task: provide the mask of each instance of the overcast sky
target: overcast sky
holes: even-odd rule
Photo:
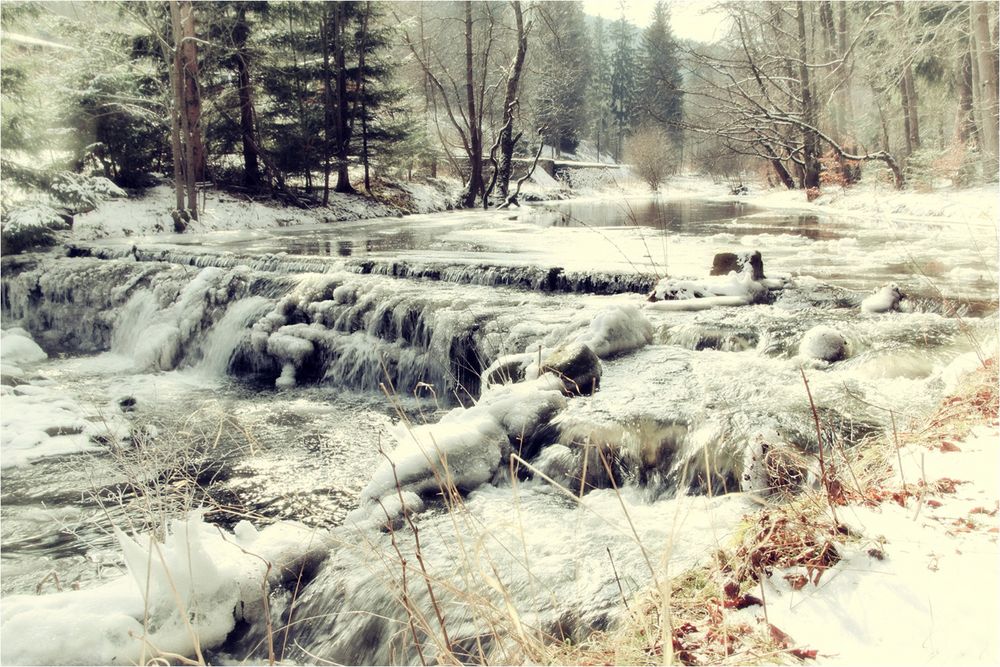
[[[708,9],[715,3],[710,0],[666,0],[670,10],[672,30],[676,38],[710,42],[720,36],[724,22],[722,13]],[[619,18],[623,5],[626,19],[640,28],[647,26],[650,22],[655,0],[624,0],[618,3],[614,0],[583,0],[584,11],[588,14],[614,20]]]

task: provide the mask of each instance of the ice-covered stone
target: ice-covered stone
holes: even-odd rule
[[[907,297],[895,283],[890,283],[877,289],[869,296],[862,300],[861,305],[862,312],[873,313],[884,313],[899,310],[900,302]]]
[[[0,356],[5,364],[17,366],[38,362],[47,359],[48,355],[23,329],[17,328],[8,330],[4,330],[0,336]]]
[[[599,389],[602,370],[601,361],[592,349],[583,342],[573,342],[558,349],[547,357],[542,364],[542,373],[553,373],[562,381],[563,392],[569,395],[590,395]]]
[[[828,362],[840,361],[850,356],[850,344],[847,338],[837,330],[827,325],[819,325],[806,332],[799,345],[799,355],[810,358]]]

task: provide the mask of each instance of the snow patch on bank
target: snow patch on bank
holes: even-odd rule
[[[1000,625],[1000,603],[996,594],[1000,586],[997,539],[1000,494],[998,444],[1000,432],[994,424],[976,427],[965,440],[956,444],[958,451],[920,448],[903,450],[903,476],[910,485],[925,477],[929,485],[940,479],[957,480],[954,493],[935,496],[932,502],[911,500],[906,508],[889,501],[875,508],[854,505],[844,508],[840,517],[868,539],[842,548],[842,560],[823,574],[818,585],[794,590],[785,575],[805,574],[798,570],[775,572],[768,581],[767,603],[769,621],[793,637],[797,644],[817,650],[822,664],[996,664],[1000,658],[1000,643],[996,630]]]
[[[408,200],[398,206],[381,202],[361,195],[330,193],[329,206],[305,209],[271,203],[263,203],[237,197],[219,190],[207,190],[202,193],[203,201],[198,220],[189,222],[186,232],[197,233],[226,230],[266,229],[395,216],[403,212],[426,213],[445,210],[454,201],[456,189],[449,181],[436,181],[425,183],[405,183],[398,186]],[[75,241],[150,235],[164,233],[173,235],[174,223],[169,212],[176,206],[173,188],[166,183],[150,188],[140,197],[102,202],[96,210],[79,215],[74,220],[72,235]]]
[[[131,427],[116,404],[86,406],[72,399],[55,387],[54,383],[33,371],[24,371],[48,359],[47,355],[22,328],[12,328],[3,331],[0,340],[0,442],[0,467],[25,465],[41,458],[100,449],[99,441],[122,442],[129,437]]]
[[[821,196],[812,202],[807,202],[804,190],[766,189],[750,186],[750,194],[738,197],[739,200],[755,206],[771,209],[800,210],[820,213],[848,215],[870,219],[911,219],[944,221],[966,224],[995,226],[1000,210],[997,185],[990,185],[959,189],[949,188],[926,192],[893,189],[891,185],[875,182],[863,182],[847,188],[829,186],[823,187]],[[733,199],[732,195],[720,195],[720,198]]]

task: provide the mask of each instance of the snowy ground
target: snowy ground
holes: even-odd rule
[[[883,183],[863,183],[848,189],[827,187],[815,202],[807,202],[801,190],[767,189],[751,185],[749,195],[731,195],[727,183],[691,174],[675,176],[662,186],[657,197],[662,200],[694,198],[738,201],[768,209],[845,215],[876,220],[930,220],[994,226],[999,214],[997,185],[961,189],[940,189],[932,192],[898,191]],[[437,180],[420,183],[400,183],[384,191],[386,203],[359,195],[331,194],[330,206],[307,209],[260,203],[218,191],[203,193],[201,219],[188,225],[189,234],[226,230],[254,230],[397,216],[403,213],[432,213],[446,210],[457,200],[461,186],[457,181]],[[175,196],[169,184],[160,184],[139,197],[104,201],[96,210],[76,216],[71,237],[77,241],[174,233],[170,214]],[[522,190],[523,198],[564,199],[568,196],[607,199],[650,194],[648,187],[624,166],[616,169],[576,169],[556,180],[538,168]],[[589,154],[567,155],[563,159],[595,157]]]
[[[714,184],[717,198],[734,199],[765,208],[807,211],[861,217],[875,221],[888,219],[919,220],[935,219],[975,224],[991,224],[995,228],[1000,212],[1000,191],[996,184],[986,185],[963,189],[943,188],[928,192],[909,190],[899,191],[884,183],[864,182],[846,189],[832,186],[823,187],[821,196],[812,202],[808,202],[803,191],[780,188],[768,189],[750,185],[748,195],[728,195],[728,185]],[[703,187],[702,194],[711,195],[712,185],[698,177],[680,177],[668,184],[686,188]]]
[[[894,476],[883,485],[887,491],[899,491],[904,481],[912,495],[874,505],[850,504],[838,509],[838,519],[861,538],[837,546],[841,560],[822,573],[802,567],[774,571],[765,585],[766,610],[756,605],[734,613],[731,620],[757,626],[757,631],[768,634],[768,622],[788,635],[787,642],[810,655],[815,652],[816,663],[842,665],[999,664],[1000,652],[997,629],[1000,625],[1000,568],[998,542],[1000,499],[998,443],[1000,431],[995,417],[974,427],[962,440],[942,438],[940,433],[925,444],[905,446],[901,452],[902,476],[894,465]]]
[[[194,233],[225,230],[274,228],[392,216],[408,213],[426,213],[445,210],[456,199],[460,184],[449,181],[398,184],[398,190],[386,190],[401,200],[398,205],[383,203],[364,196],[331,193],[329,206],[309,209],[260,203],[219,191],[205,191],[199,202],[201,209],[200,220],[189,223],[188,231]],[[162,184],[148,190],[143,196],[105,201],[94,211],[76,216],[73,227],[73,239],[79,241],[107,238],[138,236],[161,233],[173,233],[173,221],[169,213],[174,207],[174,192],[170,184]]]

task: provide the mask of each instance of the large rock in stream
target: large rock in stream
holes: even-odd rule
[[[587,344],[580,342],[572,342],[557,349],[544,360],[541,370],[542,373],[553,373],[561,380],[564,394],[569,395],[591,395],[599,389],[602,370],[601,361],[595,353]]]
[[[847,338],[837,330],[827,325],[819,325],[806,332],[799,345],[799,354],[802,356],[831,363],[844,360],[850,355],[850,344]]]
[[[551,422],[566,405],[563,382],[553,375],[545,375],[533,381],[495,387],[486,392],[474,407],[453,409],[437,423],[419,425],[399,424],[394,434],[397,444],[375,471],[361,495],[361,505],[347,520],[356,523],[371,521],[381,524],[399,519],[404,511],[419,512],[422,508],[416,497],[434,497],[452,488],[463,493],[490,482],[501,472],[515,452],[524,460],[534,457],[541,445],[551,441]],[[399,502],[400,493],[404,499],[405,509]]]
[[[889,283],[877,289],[870,295],[861,301],[861,312],[874,313],[883,313],[900,310],[900,302],[907,297],[895,283]]]
[[[735,253],[731,252],[717,253],[714,257],[710,276],[722,276],[727,275],[732,271],[742,273],[749,269],[753,280],[761,280],[765,278],[761,253],[756,250],[752,252]]]

